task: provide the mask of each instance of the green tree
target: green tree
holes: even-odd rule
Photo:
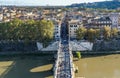
[[[11,40],[15,41],[22,40],[26,42],[31,41],[37,41],[41,42],[45,44],[49,43],[53,38],[54,29],[54,25],[53,25],[52,21],[45,20],[41,20],[37,21],[31,20],[23,21],[18,19],[14,19],[13,21],[5,23],[0,23],[0,39],[3,40]]]
[[[76,52],[76,55],[79,60],[81,57],[81,53],[80,52]]]
[[[3,40],[8,40],[10,36],[9,35],[10,26],[7,25],[10,23],[0,23],[0,39]]]
[[[118,36],[118,29],[116,28],[112,28],[111,32],[111,36],[114,38]]]
[[[105,40],[109,40],[111,35],[111,28],[108,26],[104,26],[103,31],[103,35]]]
[[[19,40],[19,36],[20,34],[19,33],[20,29],[19,31],[19,26],[22,25],[23,21],[18,19],[14,19],[13,21],[9,22],[10,23],[6,26],[10,27],[8,35],[9,35],[9,39],[12,40],[10,39],[15,40]]]
[[[95,37],[98,38],[100,37],[100,29],[95,29]]]
[[[77,40],[79,40],[83,39],[86,33],[87,29],[85,27],[81,27],[77,29],[76,32],[76,36]]]
[[[97,33],[96,35],[96,30],[91,28],[92,29],[88,29],[87,33],[88,39],[88,41],[92,42],[96,39]]]
[[[39,38],[41,42],[45,43],[46,44],[53,39],[54,27],[53,23],[51,21],[43,20],[39,22],[40,27],[39,27],[40,29],[39,30],[40,30],[40,38]],[[40,38],[41,38],[41,39]]]

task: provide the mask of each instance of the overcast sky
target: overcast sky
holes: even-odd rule
[[[93,2],[104,1],[106,0],[0,0],[0,5],[41,5],[39,6],[48,5],[69,5],[75,3],[80,3],[89,2]]]

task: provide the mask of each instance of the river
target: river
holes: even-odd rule
[[[81,59],[78,61],[74,61],[75,66],[78,66],[79,72],[76,74],[76,78],[78,77],[91,78],[120,78],[120,54],[115,54],[111,55],[107,55],[94,57],[95,56],[91,57],[85,57]]]

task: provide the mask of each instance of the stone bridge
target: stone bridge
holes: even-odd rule
[[[57,54],[57,58],[55,63],[54,72],[54,78],[74,78],[74,72],[73,59],[72,50],[71,50],[69,42],[67,43],[62,41],[62,43],[60,40],[59,44],[59,48]]]

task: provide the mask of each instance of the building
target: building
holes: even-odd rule
[[[117,27],[118,27],[119,19],[119,13],[112,13],[110,14],[109,15],[109,16],[112,22],[112,28]]]
[[[0,13],[0,22],[2,22],[3,18],[3,14]]]
[[[81,22],[78,20],[73,20],[69,21],[69,33],[70,39],[75,39],[76,37],[76,31],[81,25],[82,27],[82,22]]]
[[[111,27],[112,26],[112,22],[110,18],[108,17],[98,17],[91,20],[91,21],[87,26],[87,28],[96,28],[94,29],[99,28],[104,28],[102,27],[107,26]]]
[[[61,23],[60,21],[55,20],[54,22],[53,20],[54,27],[55,25],[54,30],[54,36],[55,40],[59,41],[58,40],[60,39],[60,35]]]
[[[119,15],[118,25],[118,29],[120,32],[120,17]]]

